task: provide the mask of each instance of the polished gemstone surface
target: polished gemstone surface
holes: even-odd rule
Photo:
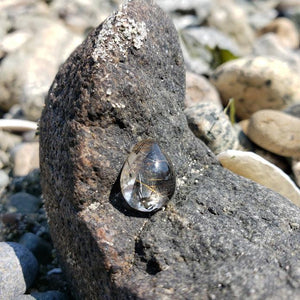
[[[160,209],[171,198],[174,193],[176,180],[171,161],[162,151],[157,143],[154,140],[148,139],[137,143],[125,162],[121,173],[120,182],[122,194],[129,206],[139,211],[150,212]]]

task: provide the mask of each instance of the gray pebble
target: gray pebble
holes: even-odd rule
[[[185,110],[185,114],[187,118],[188,124],[190,128],[196,136],[202,140],[215,154],[219,154],[219,153],[228,149],[236,149],[239,145],[237,134],[235,130],[231,124],[229,119],[225,113],[217,106],[211,103],[204,102],[186,109]]]
[[[32,296],[28,294],[24,294],[26,295],[20,295],[14,298],[14,300],[35,300],[37,299]]]
[[[13,299],[19,295],[24,294],[27,289],[31,286],[35,279],[36,275],[38,271],[38,264],[36,259],[32,253],[25,247],[17,243],[11,242],[0,242],[0,299]]]
[[[296,117],[300,118],[300,103],[296,103],[296,104],[289,106],[282,111],[293,116]]]
[[[58,291],[50,290],[52,291],[42,292],[33,292],[32,294],[28,295],[21,295],[13,299],[16,300],[66,300],[68,299],[66,295]]]
[[[35,292],[31,294],[34,298],[34,299],[41,300],[67,300],[67,296],[59,291],[52,290],[50,291],[44,292],[38,293],[40,292]]]
[[[42,264],[46,264],[50,262],[52,258],[51,255],[52,248],[50,244],[38,236],[30,232],[28,232],[23,235],[19,241],[19,243],[23,245],[29,249],[35,256],[37,258],[38,262]]]
[[[30,194],[24,192],[20,192],[13,195],[9,198],[9,206],[17,211],[17,212],[22,213],[32,213],[36,212],[39,208],[41,204],[41,200],[38,198]]]

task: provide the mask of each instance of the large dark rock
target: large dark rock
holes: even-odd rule
[[[300,263],[299,259],[300,243],[300,210],[286,199],[250,181],[234,175],[221,167],[206,146],[192,134],[187,125],[182,109],[184,97],[184,66],[176,32],[171,22],[159,8],[144,1],[131,1],[90,34],[86,40],[70,57],[61,68],[50,90],[40,123],[42,184],[52,237],[75,297],[81,299],[268,299],[294,299],[300,295]],[[165,209],[150,215],[128,211],[120,194],[119,175],[123,164],[132,146],[141,139],[150,137],[157,140],[173,162],[177,177],[177,192]]]

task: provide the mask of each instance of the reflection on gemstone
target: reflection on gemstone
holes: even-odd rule
[[[175,190],[175,176],[171,162],[168,158],[161,150],[158,144],[154,140],[148,139],[137,143],[125,162],[121,173],[120,180],[121,190],[124,198],[129,205],[131,207],[139,211],[150,212],[160,209],[168,200],[170,200]]]

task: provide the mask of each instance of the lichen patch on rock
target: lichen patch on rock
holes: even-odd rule
[[[96,45],[95,50],[92,55],[93,59],[97,62],[99,58],[103,61],[108,61],[112,62],[110,53],[118,51],[120,55],[126,57],[126,55],[128,48],[133,46],[134,48],[139,49],[141,48],[147,36],[147,30],[145,22],[139,22],[125,14],[124,13],[124,9],[127,7],[125,3],[124,5],[120,7],[120,10],[116,12],[103,23],[101,31],[99,33],[98,38],[96,41]]]

